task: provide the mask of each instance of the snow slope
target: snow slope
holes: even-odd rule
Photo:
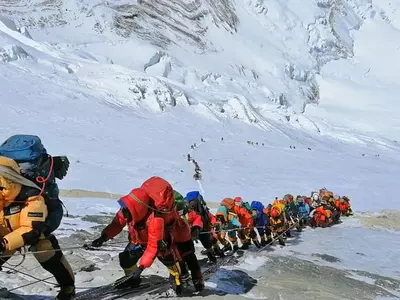
[[[398,93],[396,81],[398,47],[397,0],[386,4],[370,0],[318,0],[252,1],[239,2],[223,1],[217,5],[210,1],[94,1],[55,1],[21,1],[5,0],[0,4],[1,14],[11,16],[21,28],[27,27],[34,39],[44,43],[47,49],[54,49],[101,63],[112,63],[130,69],[122,71],[126,75],[118,79],[111,74],[121,72],[118,66],[103,66],[99,73],[106,72],[114,79],[94,78],[88,83],[82,77],[85,73],[78,72],[69,77],[78,77],[92,88],[100,88],[92,81],[103,82],[100,90],[106,94],[107,102],[130,107],[138,103],[156,111],[175,106],[177,102],[206,117],[219,119],[234,118],[271,131],[278,126],[300,129],[310,133],[363,144],[374,140],[392,146],[398,139],[398,119],[391,116],[391,111],[398,108],[393,96]],[[156,103],[147,95],[143,100],[142,85],[159,88],[161,96]],[[132,91],[120,85],[130,84],[129,75],[136,77],[158,76],[144,83],[132,82]],[[384,51],[385,55],[376,55]]]
[[[2,111],[1,140],[15,133],[39,134],[51,154],[67,154],[72,164],[68,175],[59,185],[66,189],[83,189],[125,194],[152,175],[164,176],[181,193],[200,188],[208,201],[217,202],[228,196],[243,196],[247,201],[258,200],[266,203],[287,193],[305,194],[324,186],[341,195],[349,196],[355,211],[365,216],[383,209],[399,209],[399,200],[394,196],[400,163],[396,96],[398,92],[398,1],[383,4],[377,1],[358,0],[328,1],[220,1],[218,5],[211,1],[130,1],[129,5],[121,1],[19,1],[3,0],[0,4],[0,98]],[[250,298],[278,298],[283,294],[289,299],[296,299],[297,280],[304,284],[312,294],[326,286],[325,299],[335,298],[335,289],[327,273],[339,280],[342,298],[367,299],[399,292],[398,259],[392,249],[398,249],[398,234],[380,229],[364,228],[354,220],[328,230],[306,231],[285,249],[246,257],[242,266],[253,277],[265,276],[271,284],[266,287],[259,283],[249,291],[240,284],[233,286],[224,277],[240,283],[239,278],[248,278],[241,273],[220,273],[207,285],[222,287],[229,292],[236,291]],[[116,207],[115,200],[85,199],[65,201],[72,217],[66,218],[57,234],[64,238],[63,245],[80,245],[96,236],[100,229],[92,223],[104,225]],[[97,254],[70,250],[67,255],[76,268],[93,261],[112,274],[120,273],[115,256],[121,246]],[[78,279],[82,284],[95,285],[109,281],[98,276],[103,271],[78,271]],[[194,165],[185,159],[190,152],[202,168],[203,179],[200,184],[192,179]],[[308,269],[315,278],[324,278],[317,287],[306,283],[300,267]],[[16,274],[7,278],[1,273],[1,281],[18,287],[27,280]],[[29,293],[55,294],[44,283],[24,289]],[[19,269],[39,270],[35,261],[29,257]],[[324,263],[329,256],[337,257],[336,263]],[[158,264],[152,272],[165,270]],[[285,283],[280,276],[289,278]]]
[[[236,299],[244,297],[251,299],[300,299],[318,297],[322,299],[370,299],[398,299],[400,295],[400,275],[398,267],[400,263],[397,251],[399,244],[399,233],[380,229],[367,229],[360,226],[356,219],[345,219],[343,224],[324,229],[307,229],[301,233],[294,232],[294,238],[289,238],[285,247],[271,246],[262,251],[252,248],[233,266],[220,269],[207,283],[208,291],[202,298],[207,299]],[[62,226],[55,232],[60,239],[62,247],[76,274],[78,290],[109,283],[113,279],[124,275],[118,264],[118,254],[125,246],[127,239],[126,233],[107,243],[98,251],[85,251],[79,247],[99,236],[101,230],[111,219],[117,207],[116,201],[86,198],[80,199],[66,198],[65,203],[70,211],[69,217],[64,217]],[[29,295],[26,299],[49,299],[58,289],[52,286],[54,279],[48,277],[48,273],[41,269],[33,257],[28,254],[22,265],[15,267],[21,260],[21,256],[15,255],[5,267],[17,270],[11,274],[0,273],[1,285],[18,293]],[[152,268],[144,271],[143,276],[153,276],[153,281],[168,276],[165,269],[157,260]],[[149,299],[148,296],[135,296],[134,299]],[[45,282],[36,283],[37,279],[47,278]],[[204,260],[203,256],[198,252],[199,260]]]
[[[395,207],[397,200],[391,196],[391,187],[395,185],[398,166],[398,147],[387,143],[382,139],[373,140],[375,135],[355,135],[342,128],[340,133],[349,143],[338,140],[334,130],[325,135],[297,128],[275,118],[269,119],[254,110],[254,104],[237,93],[234,100],[224,101],[224,113],[215,111],[216,102],[201,102],[204,94],[210,99],[219,97],[210,90],[182,84],[170,78],[150,76],[144,72],[132,70],[124,66],[97,61],[93,55],[36,41],[21,33],[10,21],[0,23],[1,45],[5,52],[0,77],[2,106],[7,112],[3,118],[2,136],[6,138],[10,133],[25,132],[39,134],[52,153],[65,153],[74,161],[70,174],[60,185],[64,188],[79,188],[124,194],[149,176],[155,174],[166,177],[179,189],[186,190],[197,186],[192,179],[193,166],[185,160],[191,144],[205,137],[206,141],[195,155],[204,171],[204,188],[211,201],[219,201],[223,196],[240,194],[249,199],[262,199],[267,201],[286,192],[307,193],[322,186],[327,186],[342,194],[347,194],[353,199],[355,208],[364,211]],[[332,112],[331,117],[339,120],[342,115]],[[257,183],[257,189],[248,189],[249,183]],[[245,125],[246,118],[259,120]],[[249,145],[247,141],[259,141],[260,145]],[[226,112],[235,110],[236,118]],[[271,109],[272,114],[279,114],[277,109]],[[364,141],[360,144],[350,143],[356,141]],[[304,115],[298,115],[299,119],[305,119]],[[289,145],[295,145],[296,149],[290,149]]]

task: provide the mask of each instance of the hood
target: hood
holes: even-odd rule
[[[129,194],[120,198],[118,202],[120,206],[128,209],[132,217],[132,222],[135,224],[139,222],[145,218],[149,211],[150,207],[150,198],[148,194],[141,188],[137,188],[132,190]]]
[[[234,199],[235,205],[242,206],[243,205],[243,201],[241,197],[235,197]]]
[[[234,208],[235,204],[235,203],[234,199],[230,198],[225,198],[221,203],[220,205],[223,206],[225,206],[228,210],[232,210]]]
[[[260,217],[261,216],[263,212],[264,206],[261,202],[257,201],[253,201],[251,204],[251,208],[252,210],[256,210],[257,212],[257,217]]]
[[[2,156],[0,156],[0,185],[1,189],[0,194],[0,208],[2,209],[10,205],[15,199],[21,191],[22,186],[26,186],[40,190],[38,186],[31,181],[27,179],[20,174],[20,169],[16,161],[12,159]]]
[[[199,191],[192,191],[187,193],[185,198],[184,199],[189,202],[193,200],[197,200],[200,199],[201,195]]]
[[[178,192],[174,190],[173,191],[173,195],[175,202],[179,201],[183,201],[184,198],[183,198],[182,194],[181,194]]]
[[[228,211],[227,207],[223,206],[219,206],[219,207],[216,213],[216,216],[222,215],[224,218],[225,222],[229,221],[228,220]]]

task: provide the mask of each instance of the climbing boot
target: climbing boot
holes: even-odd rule
[[[213,248],[214,253],[215,255],[220,257],[224,257],[225,255],[222,249],[219,249],[221,248],[217,245],[216,244]]]
[[[209,250],[208,248],[207,256],[209,260],[209,262],[214,263],[218,262],[217,261],[217,259],[212,248],[210,248]]]
[[[65,287],[61,287],[61,289],[57,296],[56,295],[56,300],[68,300],[72,299],[75,295],[75,286],[63,286]]]
[[[232,245],[229,243],[227,243],[222,249],[223,252],[231,251],[232,249]]]
[[[248,250],[250,247],[250,243],[251,242],[247,241],[243,243],[240,249],[243,250]]]
[[[196,272],[192,272],[192,276],[193,284],[195,288],[196,292],[198,292],[204,290],[205,286],[203,276],[200,270]]]
[[[257,248],[261,248],[261,243],[256,239],[254,239],[252,240],[254,244]]]

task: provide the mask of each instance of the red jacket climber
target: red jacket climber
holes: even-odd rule
[[[166,265],[171,275],[175,280],[177,289],[180,289],[181,284],[179,280],[181,274],[179,264],[181,260],[180,256],[171,236],[166,229],[164,224],[164,220],[156,215],[149,205],[151,200],[143,189],[133,189],[130,194],[121,198],[118,202],[122,208],[117,213],[113,220],[102,232],[101,237],[92,242],[92,246],[97,247],[101,246],[103,243],[119,234],[127,224],[129,231],[129,244],[123,252],[119,254],[120,265],[124,270],[126,275],[132,275],[130,280],[125,281],[120,287],[131,286],[136,286],[141,283],[140,276],[143,270],[150,267],[153,263],[156,257]],[[135,198],[140,199],[142,205],[136,205]]]
[[[180,255],[184,262],[180,264],[183,273],[187,272],[186,266],[190,269],[192,278],[196,291],[204,290],[204,282],[200,266],[195,253],[194,243],[192,237],[190,226],[179,214],[175,208],[175,201],[173,195],[173,188],[167,181],[160,177],[154,176],[145,181],[140,188],[136,189],[141,191],[141,197],[131,193],[124,197],[130,197],[131,210],[140,211],[145,207],[154,212],[154,216],[163,220],[165,228],[172,237],[173,241],[176,245]]]

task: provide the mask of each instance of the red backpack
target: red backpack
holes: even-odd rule
[[[165,180],[161,177],[153,176],[147,180],[142,184],[141,188],[146,191],[146,192],[153,201],[153,205],[156,210],[170,212],[175,206],[175,202],[174,198],[173,189],[171,185]]]

